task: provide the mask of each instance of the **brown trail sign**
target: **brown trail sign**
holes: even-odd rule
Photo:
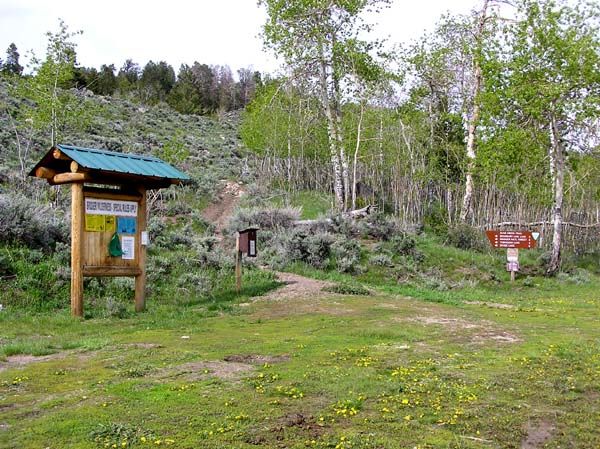
[[[540,234],[527,231],[502,231],[488,230],[486,233],[488,239],[494,248],[511,248],[528,249],[535,248],[537,243],[537,238]]]
[[[527,231],[506,231],[488,230],[486,233],[488,239],[494,248],[503,248],[507,249],[507,269],[511,274],[511,282],[514,282],[515,278],[515,274],[520,268],[518,260],[518,249],[528,249],[535,248],[539,237],[539,233]]]

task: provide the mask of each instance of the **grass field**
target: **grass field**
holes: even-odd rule
[[[539,285],[466,288],[443,292],[383,286],[367,296],[348,296],[326,293],[290,299],[284,296],[248,302],[247,296],[228,310],[208,313],[206,307],[149,304],[149,311],[127,319],[95,318],[82,321],[70,319],[67,312],[28,314],[0,313],[0,426],[0,448],[118,448],[122,447],[239,448],[600,448],[600,281],[595,277],[583,285],[543,279]]]

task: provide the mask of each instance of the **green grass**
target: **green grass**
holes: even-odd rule
[[[319,217],[325,216],[331,212],[333,202],[333,198],[329,195],[313,191],[304,191],[276,197],[273,200],[273,205],[279,207],[287,206],[300,207],[301,209],[301,219],[315,219]]]
[[[57,353],[41,361],[0,371],[0,425],[0,447],[151,447],[205,448],[233,447],[446,448],[520,447],[529,427],[549,424],[554,430],[545,447],[598,447],[600,434],[595,425],[599,419],[600,357],[597,317],[600,308],[596,293],[600,283],[596,278],[588,285],[566,285],[549,294],[545,289],[529,288],[529,300],[536,302],[535,309],[500,309],[465,304],[458,297],[455,304],[427,304],[390,293],[373,296],[345,296],[312,298],[234,306],[230,313],[208,316],[205,310],[149,302],[149,311],[124,319],[72,320],[65,311],[57,314],[19,314],[3,312],[0,316],[2,348],[21,347],[16,353],[45,354],[41,341]],[[510,304],[514,299],[498,292],[494,298]],[[514,337],[513,343],[501,338]]]
[[[0,315],[0,448],[68,447],[73,448],[151,447],[202,448],[428,448],[520,448],[530,434],[541,438],[538,448],[598,448],[600,441],[600,336],[598,329],[600,279],[594,275],[557,278],[523,277],[511,285],[503,268],[503,254],[469,252],[441,246],[433,237],[421,237],[416,247],[424,256],[414,277],[433,272],[447,287],[434,288],[420,277],[398,283],[398,276],[408,269],[403,257],[393,255],[394,267],[370,267],[359,276],[319,271],[300,263],[289,267],[293,271],[340,284],[348,294],[324,293],[308,297],[249,300],[277,286],[271,274],[246,268],[242,293],[236,295],[229,270],[202,273],[216,284],[210,295],[167,280],[151,282],[147,312],[133,314],[131,300],[120,319],[103,312],[104,303],[89,304],[104,292],[123,299],[128,295],[126,284],[88,285],[86,296],[87,320],[72,319],[66,310],[34,312],[9,306]],[[180,250],[171,255],[161,254],[157,265],[174,280],[184,271],[196,271],[191,256]],[[355,295],[366,287],[372,295]],[[525,262],[534,265],[536,255]],[[23,355],[40,356],[32,361]]]

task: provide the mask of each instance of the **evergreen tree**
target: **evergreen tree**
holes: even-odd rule
[[[123,95],[133,91],[137,90],[140,76],[141,70],[138,64],[131,59],[127,59],[119,71],[117,77],[117,83],[119,92]]]
[[[23,71],[23,67],[19,63],[19,59],[20,55],[15,44],[11,43],[7,49],[6,54],[6,60],[3,65],[2,70],[6,73],[17,75],[21,75]]]
[[[149,61],[144,68],[140,80],[140,91],[141,99],[144,103],[155,104],[162,101],[166,101],[168,95],[174,86],[176,81],[175,73],[173,69],[170,65],[163,61],[156,63]]]
[[[103,63],[97,76],[97,82],[92,90],[96,93],[102,95],[113,95],[117,88],[117,78],[115,75],[115,68],[114,64],[107,65]]]

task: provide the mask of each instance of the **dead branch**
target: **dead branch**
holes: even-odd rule
[[[503,222],[492,224],[479,226],[479,228],[494,227],[519,226],[522,227],[528,227],[549,225],[553,225],[553,222],[549,221],[539,221],[537,222],[524,223],[518,222]],[[585,229],[600,227],[600,223],[588,224],[581,224],[570,222],[563,222],[562,225]]]

